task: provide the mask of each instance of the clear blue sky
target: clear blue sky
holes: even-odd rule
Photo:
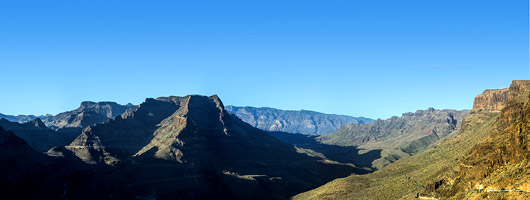
[[[195,94],[211,95],[218,94],[226,105],[263,106],[285,109],[304,109],[332,113],[381,118],[430,107],[441,108],[470,109],[475,95],[488,88],[505,88],[514,79],[529,79],[528,0],[456,0],[320,1],[307,0],[293,1],[135,1],[34,1],[14,0],[0,2],[0,70],[1,83],[0,114],[53,114],[74,109],[84,100],[139,104],[147,97]]]

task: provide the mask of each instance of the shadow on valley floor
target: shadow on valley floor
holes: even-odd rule
[[[269,134],[282,141],[293,145],[299,148],[307,149],[315,152],[308,152],[308,153],[316,155],[320,154],[326,158],[331,160],[346,164],[352,164],[358,167],[366,170],[366,173],[370,173],[376,170],[376,169],[372,167],[372,162],[382,157],[380,149],[372,150],[362,154],[359,153],[361,149],[360,149],[355,146],[342,146],[325,144],[321,143],[316,140],[317,136],[311,135],[295,134],[291,133],[279,132],[269,132]]]

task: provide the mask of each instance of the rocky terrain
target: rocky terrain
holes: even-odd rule
[[[475,99],[473,106],[473,110],[498,111],[500,111],[504,106],[508,100],[508,88],[504,88],[506,89],[492,89],[486,90],[481,94],[476,96]]]
[[[32,115],[27,116],[23,115],[15,116],[1,115],[8,118],[0,118],[0,126],[7,130],[13,131],[17,136],[23,138],[34,149],[40,152],[45,152],[55,146],[64,146],[70,143],[81,133],[82,129],[92,125],[106,121],[120,115],[133,112],[138,107],[131,104],[126,105],[122,105],[112,102],[94,102],[86,101],[81,103],[80,107],[74,110],[61,113],[55,116],[51,115],[37,117]]]
[[[0,192],[10,197],[25,199],[257,199],[287,199],[294,195],[293,199],[405,199],[418,198],[465,199],[493,198],[524,199],[530,197],[527,192],[485,193],[478,190],[518,189],[530,192],[528,181],[530,172],[530,145],[530,81],[514,81],[508,89],[488,90],[476,96],[472,111],[438,110],[431,108],[368,124],[346,124],[338,130],[326,135],[313,135],[261,130],[247,123],[225,109],[219,97],[191,96],[149,98],[139,106],[121,106],[106,102],[83,102],[79,109],[57,115],[51,129],[39,118],[23,123],[0,119],[0,162]]]
[[[356,146],[362,149],[366,149],[371,150],[378,149],[382,150],[382,157],[374,162],[374,168],[380,168],[398,159],[412,155],[427,149],[438,141],[455,133],[459,130],[463,117],[467,115],[470,111],[442,110],[438,110],[430,108],[426,110],[419,110],[413,113],[405,113],[400,117],[393,116],[389,119],[385,120],[378,119],[375,123],[367,124],[348,124],[336,131],[326,135],[321,136],[316,139],[324,143],[345,146]]]
[[[243,107],[231,106],[226,106],[227,111],[234,114],[245,122],[260,129],[270,131],[279,131],[292,133],[311,134],[316,134],[320,135],[332,132],[347,124],[356,124],[371,123],[375,120],[362,117],[355,117],[340,115],[327,114],[311,111],[304,110],[298,111],[289,111],[270,108]]]
[[[42,120],[46,126],[53,129],[70,128],[82,128],[87,127],[94,124],[101,123],[108,119],[111,119],[117,116],[121,115],[125,113],[131,112],[137,107],[131,104],[125,105],[120,105],[114,102],[94,102],[86,101],[81,103],[80,107],[74,110],[61,113],[54,116],[48,116],[42,119]]]
[[[205,198],[228,199],[283,199],[318,186],[333,179],[353,173],[363,173],[364,171],[353,166],[347,165],[297,152],[295,147],[279,141],[262,130],[252,127],[226,111],[220,99],[216,96],[208,97],[193,95],[184,97],[162,97],[154,99],[148,99],[134,111],[99,124],[86,128],[66,149],[88,164],[110,166],[118,171],[107,175],[121,182],[112,195],[116,197],[127,198],[152,194],[148,191],[155,191],[158,199],[200,199]]]
[[[511,189],[530,190],[530,184],[528,180],[530,176],[530,107],[529,103],[530,93],[530,81],[514,81],[509,88],[507,98],[503,103],[498,103],[495,111],[500,112],[488,133],[488,137],[474,147],[472,151],[462,160],[458,168],[455,172],[437,180],[430,184],[429,191],[441,197],[446,198],[452,197],[461,198],[466,197],[466,190],[496,190]],[[477,107],[472,111],[477,111],[483,107]],[[505,95],[506,91],[501,94]]]
[[[508,90],[488,90],[491,96],[503,96],[507,94],[507,98],[484,98],[484,94],[478,95],[475,101],[475,106],[470,115],[463,119],[461,131],[453,136],[443,139],[428,150],[413,156],[399,160],[373,173],[365,175],[355,175],[335,180],[314,190],[297,195],[294,199],[410,199],[418,197],[427,198],[460,199],[470,198],[475,199],[487,198],[496,199],[506,198],[523,199],[530,197],[526,192],[499,193],[469,193],[466,189],[517,189],[528,190],[528,168],[526,143],[528,102],[530,81],[514,81]],[[498,94],[492,94],[491,91],[498,91]],[[489,105],[496,105],[485,109]]]
[[[96,102],[86,101],[81,103],[80,107],[74,110],[65,112],[55,115],[38,116],[32,115],[16,115],[18,116],[10,115],[0,114],[0,119],[5,119],[12,122],[24,123],[40,118],[46,126],[52,129],[73,128],[84,128],[97,123],[101,123],[108,119],[110,119],[123,114],[132,112],[138,107],[132,104],[122,105],[112,102]]]

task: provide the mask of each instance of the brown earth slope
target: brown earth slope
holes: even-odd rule
[[[487,138],[479,144],[475,146],[471,152],[460,164],[458,170],[454,174],[450,174],[432,184],[429,191],[434,193],[438,196],[446,198],[452,197],[461,198],[470,197],[470,194],[466,194],[466,190],[482,189],[489,190],[513,189],[530,190],[530,106],[528,100],[528,94],[530,81],[514,81],[509,90],[509,97],[505,106],[503,107],[500,115],[496,120],[491,129]],[[504,196],[512,198],[522,198],[523,193],[511,193]],[[479,196],[481,194],[476,193],[472,193],[471,197]]]
[[[430,197],[465,198],[474,196],[463,196],[467,185],[474,185],[487,183],[483,179],[490,174],[489,170],[501,172],[495,169],[487,169],[493,166],[502,166],[513,162],[521,164],[517,159],[522,159],[524,154],[517,154],[515,150],[511,151],[514,157],[505,157],[494,154],[505,152],[500,146],[487,145],[490,136],[495,135],[503,127],[514,130],[512,140],[508,133],[504,141],[513,141],[517,144],[521,143],[525,130],[520,123],[512,123],[521,120],[523,109],[513,109],[512,105],[524,105],[528,98],[530,81],[514,81],[508,90],[508,100],[501,98],[491,98],[487,101],[480,100],[480,94],[477,98],[474,105],[497,105],[492,109],[481,109],[488,106],[476,106],[469,116],[464,118],[460,132],[452,137],[444,139],[435,145],[431,149],[413,156],[399,160],[371,174],[365,175],[353,175],[345,178],[337,179],[314,190],[297,195],[293,199],[409,199],[414,198],[418,195]],[[523,181],[528,179],[520,175],[518,181],[505,181],[513,185],[503,185],[503,187],[524,187]],[[465,171],[469,167],[476,169],[478,173],[469,173]],[[523,174],[527,172],[518,171],[522,167],[514,167],[511,173],[519,172]],[[509,148],[519,148],[519,153],[524,149],[521,145],[513,145]],[[476,151],[485,152],[490,155],[476,156]],[[470,158],[480,158],[475,165]],[[501,96],[505,95],[503,90],[496,90],[501,93],[495,95]],[[503,179],[497,179],[502,183]],[[520,113],[514,115],[509,113]],[[510,177],[504,173],[505,177]]]

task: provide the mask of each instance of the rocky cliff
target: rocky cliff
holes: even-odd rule
[[[499,111],[504,107],[508,100],[508,91],[510,91],[506,88],[507,89],[498,89],[486,90],[481,94],[476,96],[475,99],[473,106],[473,111],[483,110],[486,111]]]
[[[372,123],[374,120],[362,117],[355,117],[340,115],[327,114],[311,111],[302,110],[300,111],[289,111],[270,108],[240,107],[234,106],[227,106],[226,109],[229,112],[234,114],[245,122],[260,129],[270,131],[279,131],[292,133],[313,134],[326,134],[334,131],[347,124],[353,124]]]
[[[526,101],[525,96],[520,94],[522,94],[530,90],[529,88],[530,82],[529,80],[513,80],[509,88],[501,89],[489,89],[484,91],[483,93],[476,96],[474,102],[473,107],[473,111],[477,111],[481,110],[488,111],[501,111],[508,102],[510,100],[516,100],[522,102]]]

